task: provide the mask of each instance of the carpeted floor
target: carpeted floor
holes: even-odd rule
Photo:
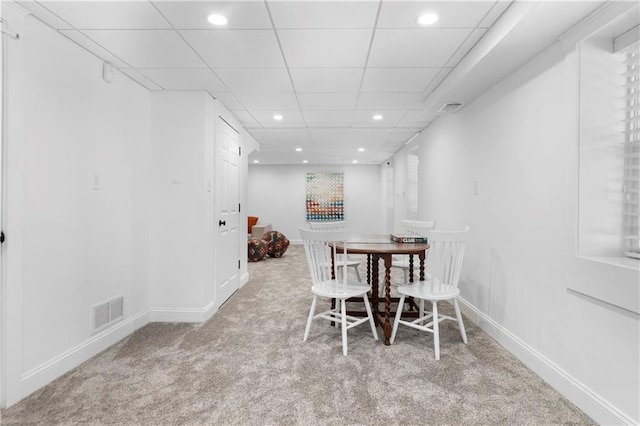
[[[368,325],[364,324],[349,331],[349,356],[342,356],[340,330],[321,323],[315,323],[307,343],[301,341],[310,303],[310,282],[302,246],[291,246],[284,257],[249,264],[250,281],[225,303],[209,322],[200,325],[157,323],[150,324],[2,413],[1,424],[108,424],[137,425],[181,424],[252,425],[305,425],[328,424],[371,425],[383,424],[414,425],[504,424],[508,425],[595,424],[591,419],[555,391],[472,323],[466,320],[469,345],[463,345],[455,322],[444,322],[441,333],[441,361],[434,361],[432,335],[402,327],[394,345],[387,347],[372,338]]]

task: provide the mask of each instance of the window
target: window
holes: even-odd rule
[[[640,42],[635,42],[631,47],[626,49],[625,63],[626,67],[625,98],[625,141],[624,164],[624,193],[623,226],[624,254],[630,257],[640,258],[640,136]]]
[[[640,31],[636,7],[632,12],[624,15],[582,41],[578,44],[580,77],[579,82],[580,149],[579,174],[579,235],[578,248],[580,256],[619,258],[625,256],[640,258],[639,218],[640,190],[639,100],[640,94],[638,42]]]

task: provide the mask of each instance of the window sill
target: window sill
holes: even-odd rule
[[[585,295],[591,298],[636,315],[640,314],[640,262],[636,259],[621,257],[590,257],[571,255],[565,255],[563,263],[563,280],[568,290]]]
[[[631,258],[629,257],[608,257],[586,256],[581,256],[579,255],[575,257],[595,262],[603,263],[609,265],[635,270],[637,271],[640,270],[640,259]]]

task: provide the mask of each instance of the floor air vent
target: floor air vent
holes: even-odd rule
[[[446,103],[440,107],[438,111],[447,113],[456,112],[460,110],[464,105],[464,103],[456,102],[448,102],[450,103]]]
[[[108,327],[123,317],[123,296],[119,296],[111,300],[92,306],[92,310],[93,328],[92,332],[96,333]]]

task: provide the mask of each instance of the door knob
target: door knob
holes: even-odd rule
[[[220,220],[219,221],[219,226],[224,226],[226,225],[226,221]]]

